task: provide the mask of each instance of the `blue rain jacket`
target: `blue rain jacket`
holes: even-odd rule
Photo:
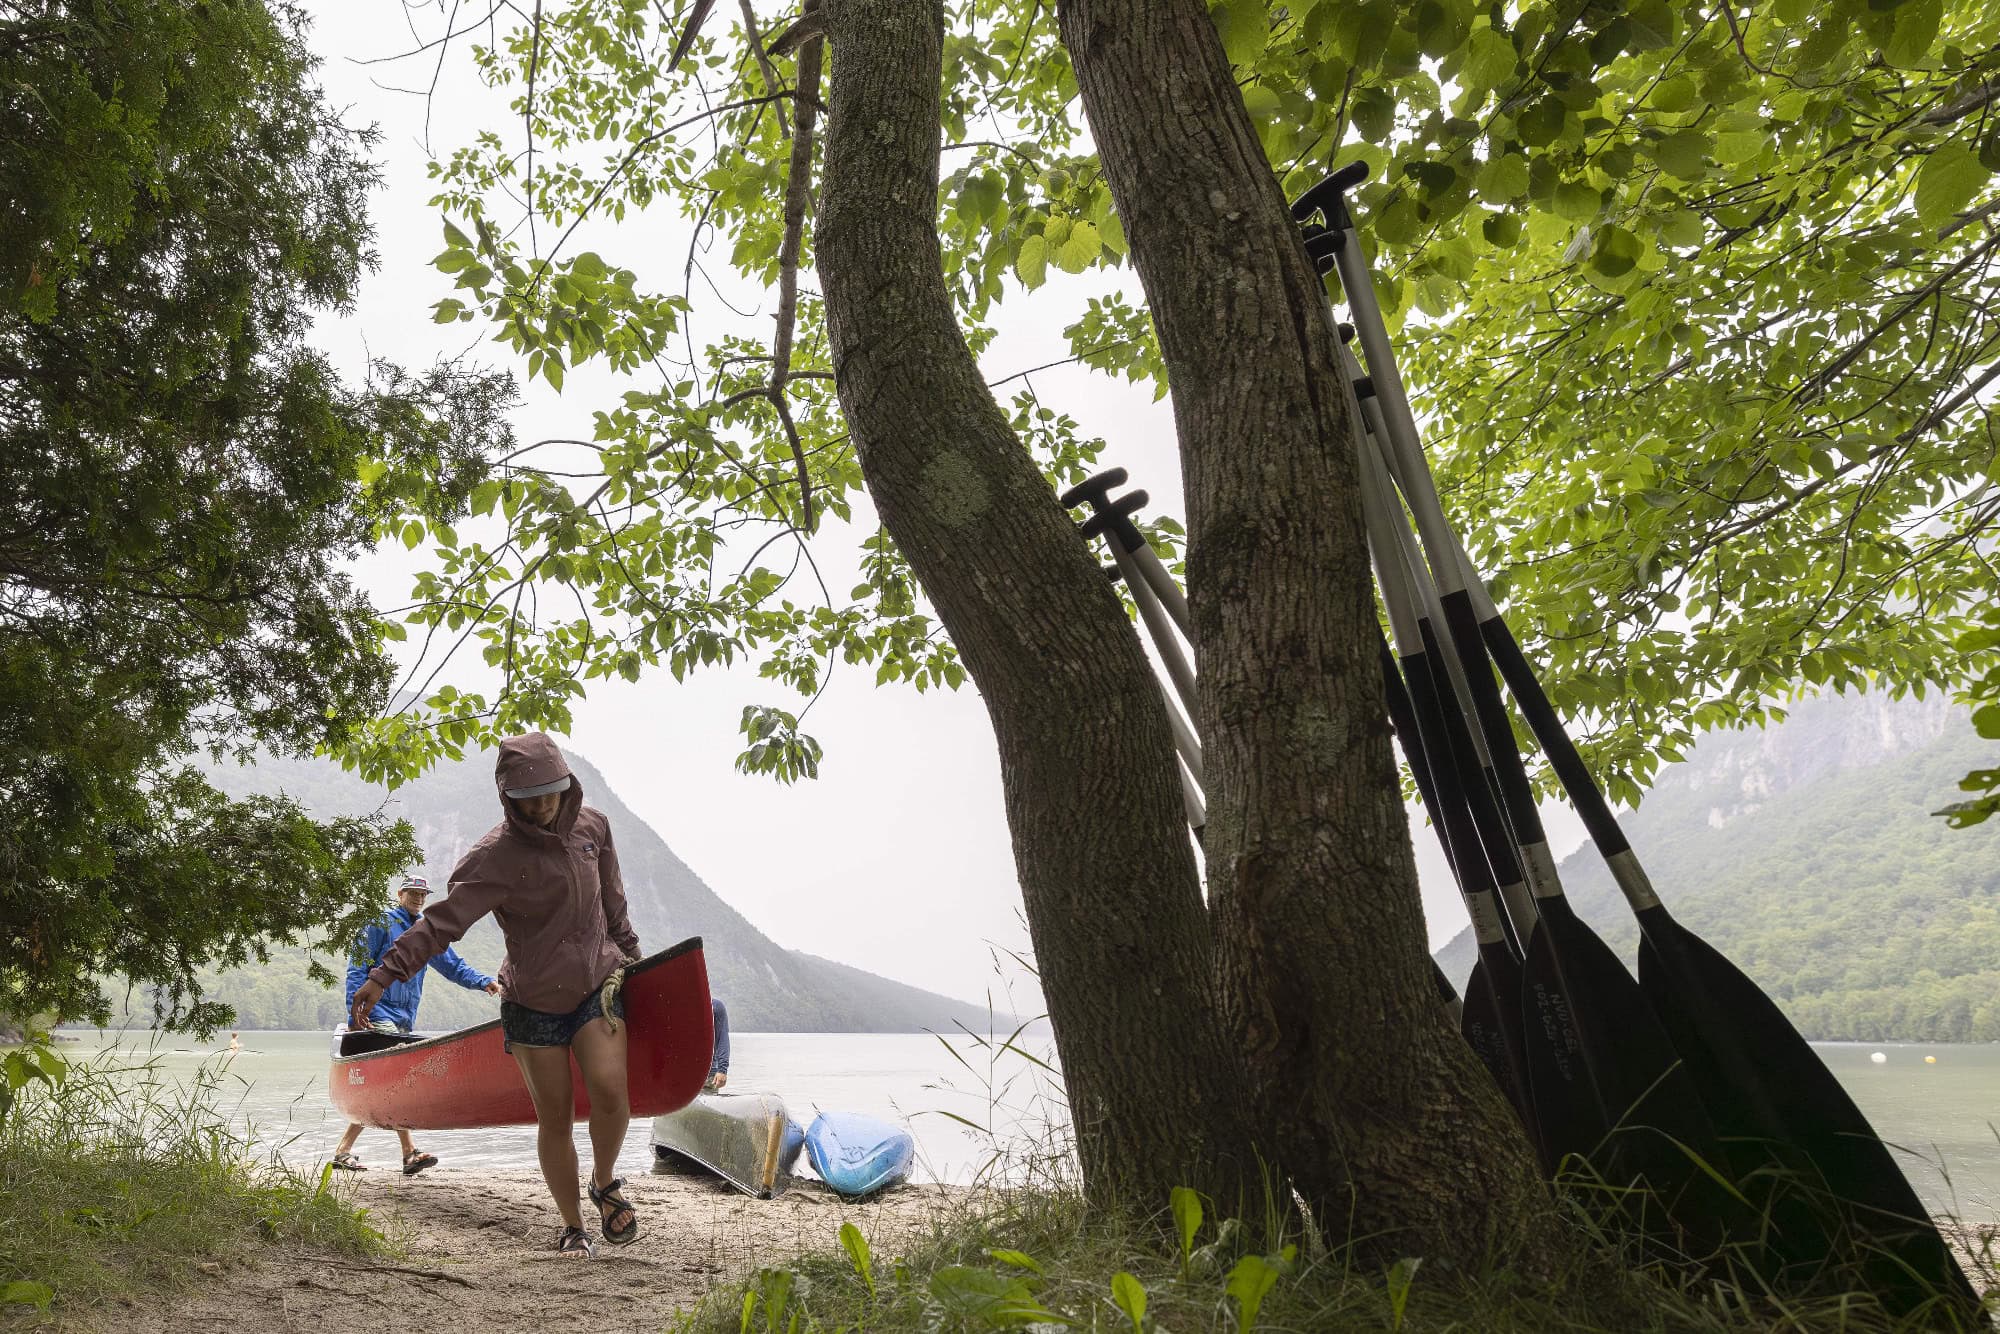
[[[402,933],[417,923],[418,917],[399,904],[392,905],[379,921],[364,929],[346,974],[346,1008],[351,1011],[356,992]],[[407,1030],[414,1029],[426,974],[421,968],[408,979],[391,983],[370,1016],[376,1022],[385,1020]],[[460,986],[482,991],[493,979],[465,962],[454,950],[448,948],[429,960],[429,966]]]

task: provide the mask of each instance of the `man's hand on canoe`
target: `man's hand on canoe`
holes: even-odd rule
[[[360,1030],[368,1028],[370,1015],[386,989],[378,982],[370,978],[364,981],[355,994],[350,1015],[350,1030]]]

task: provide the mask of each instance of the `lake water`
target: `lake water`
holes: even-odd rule
[[[1057,1150],[1067,1136],[1059,1089],[1032,1062],[958,1036],[948,1043],[931,1035],[733,1033],[731,1090],[777,1093],[802,1123],[819,1110],[860,1112],[907,1123],[918,1142],[920,1175],[931,1180],[968,1183],[1000,1153],[1018,1162]],[[1904,1149],[1905,1170],[1933,1208],[1976,1220],[2000,1220],[2000,1045],[1833,1044],[1816,1048],[1886,1140]],[[220,1090],[238,1120],[296,1164],[325,1158],[343,1128],[324,1098],[329,1038],[322,1032],[244,1032],[244,1050],[224,1060],[217,1043],[193,1050],[184,1038],[137,1033],[80,1033],[63,1051],[75,1060],[95,1054],[126,1065],[150,1060],[163,1078],[185,1083],[203,1069],[221,1071]],[[417,1142],[455,1167],[534,1168],[532,1126],[473,1131],[420,1131]],[[356,1151],[376,1171],[395,1167],[396,1141],[388,1131],[364,1131]],[[630,1172],[651,1161],[648,1122],[634,1122],[624,1167]]]
[[[821,1110],[863,1113],[907,1125],[917,1141],[919,1178],[967,1184],[1000,1153],[1012,1158],[1054,1152],[1066,1139],[1066,1116],[1049,1076],[1018,1054],[996,1052],[961,1035],[947,1043],[929,1034],[792,1034],[733,1032],[729,1091],[778,1094],[801,1125]],[[160,1079],[183,1083],[219,1074],[216,1097],[266,1150],[277,1149],[294,1165],[326,1159],[345,1127],[325,1097],[331,1037],[320,1031],[243,1031],[241,1052],[227,1054],[227,1034],[197,1048],[183,1035],[67,1031],[60,1050],[68,1060],[105,1059],[125,1068],[151,1067]],[[453,1167],[536,1168],[533,1126],[413,1133],[417,1144]],[[391,1131],[367,1129],[355,1150],[372,1171],[398,1166],[398,1144]],[[651,1163],[650,1121],[634,1120],[621,1166],[631,1172]]]

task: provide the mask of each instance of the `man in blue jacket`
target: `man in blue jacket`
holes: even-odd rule
[[[418,921],[431,890],[424,876],[407,877],[397,891],[395,905],[363,931],[351,958],[346,979],[346,1008],[351,1011],[356,992],[402,933]],[[369,1027],[375,1031],[406,1036],[412,1034],[426,974],[420,970],[408,979],[389,986],[373,1010]],[[462,987],[499,995],[499,984],[448,948],[429,961],[429,966]],[[399,1127],[404,1175],[414,1175],[438,1163],[437,1158],[416,1148],[408,1130]],[[342,1170],[359,1171],[367,1169],[351,1151],[363,1126],[350,1123],[337,1146],[331,1165]]]

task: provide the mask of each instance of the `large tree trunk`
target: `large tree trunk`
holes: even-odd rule
[[[1190,588],[1197,643],[1209,818],[1204,838],[1222,1003],[1245,1062],[1258,1139],[1328,1226],[1389,1252],[1479,1260],[1490,1248],[1544,1245],[1545,1197],[1520,1126],[1448,1019],[1433,989],[1410,842],[1387,736],[1353,450],[1353,399],[1340,380],[1318,285],[1200,0],[1063,0],[1058,13],[1088,117],[1148,298],[1171,379],[1187,492]]]
[[[875,506],[939,612],[987,705],[997,738],[1017,868],[1064,1074],[1087,1189],[1097,1202],[1148,1212],[1163,1207],[1173,1184],[1233,1194],[1240,1133],[1233,1071],[1209,997],[1210,945],[1160,692],[1110,586],[985,386],[953,315],[936,236],[942,13],[938,0],[824,0],[832,76],[817,243],[838,393]]]

